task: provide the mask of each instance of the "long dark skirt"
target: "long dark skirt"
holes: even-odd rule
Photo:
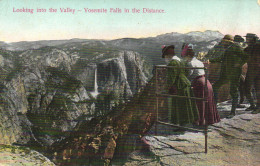
[[[201,100],[196,100],[197,107],[199,111],[199,120],[197,121],[196,122],[197,125],[210,125],[216,123],[217,123],[220,121],[220,117],[216,108],[216,105],[214,100],[213,91],[211,83],[207,80],[207,88],[208,94],[205,93],[204,84],[205,86],[205,76],[199,76],[195,78],[192,83],[193,90],[195,97],[203,98],[203,94],[207,96],[207,102],[205,102],[205,109],[204,111],[203,101]]]

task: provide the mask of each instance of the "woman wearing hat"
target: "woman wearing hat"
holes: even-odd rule
[[[191,89],[191,84],[190,82],[185,75],[185,68],[184,70],[185,65],[180,59],[180,58],[175,55],[174,46],[175,45],[169,45],[171,46],[164,47],[162,50],[162,58],[163,58],[168,62],[168,66],[177,67],[175,68],[168,68],[167,73],[167,81],[169,92],[169,93],[173,95],[184,96],[190,97],[193,96]],[[194,100],[187,98],[172,97],[170,101],[172,102],[169,104],[170,118],[171,122],[175,124],[183,125],[188,124],[192,124],[194,121],[198,120],[198,112],[197,108],[196,103]]]
[[[191,86],[192,86],[195,97],[202,98],[204,98],[204,94],[207,98],[207,102],[205,102],[205,108],[202,100],[196,100],[196,102],[199,112],[199,120],[194,123],[197,125],[209,125],[220,122],[220,119],[216,106],[213,95],[213,92],[211,83],[207,80],[207,83],[205,84],[205,73],[204,69],[190,69],[189,72],[188,78],[191,82]],[[182,51],[182,55],[187,62],[187,66],[189,67],[196,68],[203,68],[204,64],[195,57],[195,54],[193,50],[193,45],[191,44],[186,44],[183,49]],[[207,91],[205,91],[205,87],[206,85]]]

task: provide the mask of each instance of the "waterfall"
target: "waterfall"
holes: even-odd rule
[[[95,99],[99,93],[98,90],[97,77],[97,68],[95,69],[94,80],[94,91],[91,92],[91,94]]]

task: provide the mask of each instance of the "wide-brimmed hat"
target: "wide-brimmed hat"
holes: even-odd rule
[[[246,36],[243,36],[249,38],[254,38],[258,39],[258,36],[255,34],[251,33],[247,33]]]
[[[168,46],[164,46],[162,49],[162,58],[166,57],[165,56],[165,55],[170,54],[174,54],[175,45],[174,47],[174,45],[170,45]]]
[[[235,35],[234,37],[234,41],[237,42],[244,42],[245,41],[244,38],[243,38],[239,35]]]
[[[234,41],[234,37],[232,35],[228,34],[227,34],[223,37],[223,41],[224,40]]]
[[[189,43],[189,44],[184,43],[182,47],[181,57],[182,56],[183,57],[187,55],[187,54],[191,54],[194,55],[193,46],[194,45]]]

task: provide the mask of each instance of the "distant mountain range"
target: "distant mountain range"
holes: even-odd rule
[[[36,49],[48,46],[51,47],[65,48],[69,49],[86,47],[96,49],[110,49],[134,51],[139,53],[147,57],[149,61],[153,64],[159,64],[164,62],[161,59],[161,46],[174,44],[176,48],[176,53],[180,54],[182,43],[190,43],[194,44],[194,48],[196,53],[202,52],[206,52],[210,49],[223,38],[223,34],[217,31],[213,31],[207,30],[208,31],[201,32],[195,31],[183,34],[175,32],[159,35],[155,37],[139,38],[124,38],[112,40],[83,39],[58,40],[27,41],[16,42],[10,43],[0,42],[0,48],[7,50],[14,51],[22,51],[30,49]]]

